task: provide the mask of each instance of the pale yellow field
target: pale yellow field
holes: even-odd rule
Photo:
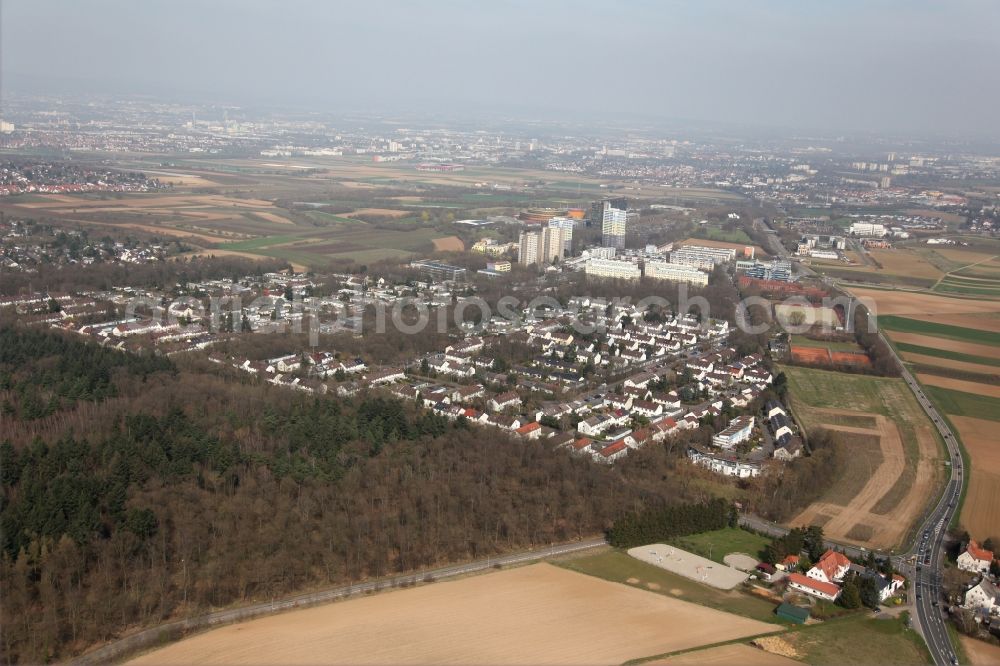
[[[1000,312],[1000,301],[970,298],[961,298],[941,296],[927,293],[911,292],[899,290],[883,290],[859,288],[851,288],[850,291],[856,296],[873,300],[877,305],[877,314],[910,316],[915,315],[972,314],[987,312]]]
[[[965,636],[960,637],[961,642],[969,661],[972,666],[995,666],[1000,663],[1000,647]]]
[[[991,358],[1000,358],[1000,347],[946,339],[917,333],[907,333],[892,331],[889,337],[895,341],[928,347]]]
[[[958,248],[935,248],[934,252],[953,262],[961,265],[965,265],[988,261],[995,257],[996,253],[990,253]]]
[[[273,213],[267,212],[253,211],[252,214],[268,221],[278,224],[282,224],[289,225],[293,224],[290,220],[285,217]]]
[[[396,217],[403,217],[411,214],[407,211],[395,209],[377,208],[360,208],[344,215],[344,217],[354,217],[360,215],[374,215]]]
[[[627,660],[776,631],[778,627],[545,564],[535,565],[381,594],[273,616],[212,630],[141,656],[130,664],[563,664],[620,664]]]
[[[930,366],[953,369],[969,372],[982,373],[991,373],[1000,372],[1000,369],[993,367],[986,367],[980,364],[908,352],[903,352],[901,355],[904,360],[910,362]]]
[[[440,251],[464,251],[465,247],[463,241],[456,236],[447,236],[449,237],[436,238],[432,240],[435,250]]]
[[[961,522],[974,538],[982,541],[989,537],[1000,538],[1000,440],[995,435],[1000,426],[997,422],[969,417],[948,416],[958,430],[963,443],[971,459],[971,467],[969,487],[961,515]]]
[[[733,644],[689,652],[659,660],[644,662],[649,666],[698,666],[702,664],[709,665],[770,666],[801,666],[801,662],[744,644]]]
[[[933,386],[980,395],[988,396],[996,398],[1000,398],[1000,386],[968,381],[935,375],[925,374],[918,374],[917,377],[922,383]]]

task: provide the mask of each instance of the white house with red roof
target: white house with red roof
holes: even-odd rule
[[[805,575],[814,580],[826,583],[833,583],[842,581],[847,572],[850,570],[851,562],[845,555],[828,549]]]
[[[795,572],[789,574],[786,579],[788,583],[789,588],[811,596],[829,601],[835,601],[838,597],[841,591],[840,587],[834,583],[817,580],[809,576]]]
[[[961,570],[985,574],[989,572],[990,566],[994,558],[994,553],[982,548],[979,543],[974,540],[970,540],[965,550],[957,557],[957,566]]]

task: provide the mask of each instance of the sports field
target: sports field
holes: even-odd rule
[[[788,381],[792,410],[809,434],[824,428],[839,435],[840,444],[849,450],[845,458],[849,469],[841,471],[825,494],[789,521],[788,525],[821,524],[829,537],[873,548],[891,549],[905,541],[908,531],[943,478],[940,461],[943,454],[932,426],[901,379],[854,375],[800,367],[784,367]]]
[[[619,664],[629,660],[772,632],[778,627],[546,564],[534,565],[301,610],[216,629],[181,641],[134,659],[133,664],[572,664]]]

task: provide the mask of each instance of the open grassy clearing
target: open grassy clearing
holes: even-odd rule
[[[925,386],[925,391],[940,409],[950,415],[959,416],[964,416],[1000,422],[1000,399],[974,393],[963,392],[951,389],[934,386]]]
[[[961,636],[960,641],[968,660],[961,663],[967,663],[973,666],[996,666],[1000,661],[1000,646],[994,645],[965,636]]]
[[[779,628],[768,624],[546,564],[534,565],[365,597],[277,615],[212,630],[149,653],[129,662],[136,664],[200,663],[205,664],[524,664],[619,664],[628,660],[766,633]],[[594,631],[593,618],[615,618],[615,631]]]
[[[940,442],[931,424],[902,380],[787,366],[782,368],[788,379],[791,407],[808,433],[823,428],[837,432],[839,445],[849,449],[845,458],[850,469],[840,471],[829,491],[790,521],[788,525],[823,524],[828,536],[875,548],[893,548],[904,541],[910,527],[942,481],[940,462],[942,455]]]
[[[738,590],[724,591],[701,584],[634,558],[621,551],[613,550],[595,555],[571,559],[557,564],[568,569],[607,580],[653,591],[659,594],[687,601],[769,623],[780,623],[774,614],[774,603]],[[649,652],[650,655],[663,653]]]
[[[854,664],[905,665],[932,663],[929,653],[923,641],[916,632],[907,628],[901,619],[874,619],[866,614],[858,614],[796,629],[781,635],[757,641],[761,644],[780,647],[785,654],[788,649],[800,660],[816,666]]]
[[[685,550],[723,564],[724,556],[730,553],[744,553],[760,560],[763,556],[762,550],[770,543],[770,539],[739,528],[726,528],[674,539],[668,542]]]

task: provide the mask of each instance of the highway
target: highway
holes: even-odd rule
[[[74,659],[72,664],[101,664],[118,662],[128,655],[160,645],[164,642],[164,637],[178,637],[190,631],[212,626],[229,624],[295,608],[302,608],[395,587],[405,587],[423,582],[430,582],[474,573],[490,569],[543,559],[604,546],[607,542],[602,536],[585,540],[565,543],[542,548],[433,569],[331,588],[317,592],[301,594],[242,607],[220,610],[193,618],[162,624],[124,637]]]
[[[964,470],[959,445],[950,428],[880,331],[881,338],[892,351],[901,370],[902,377],[916,397],[921,406],[934,423],[945,444],[950,461],[951,474],[944,493],[921,525],[912,553],[916,559],[911,575],[912,588],[915,592],[916,613],[913,618],[914,626],[925,639],[935,664],[942,665],[959,663],[947,629],[944,608],[941,604],[941,572],[943,568],[945,538],[952,519],[957,510],[962,488]]]

